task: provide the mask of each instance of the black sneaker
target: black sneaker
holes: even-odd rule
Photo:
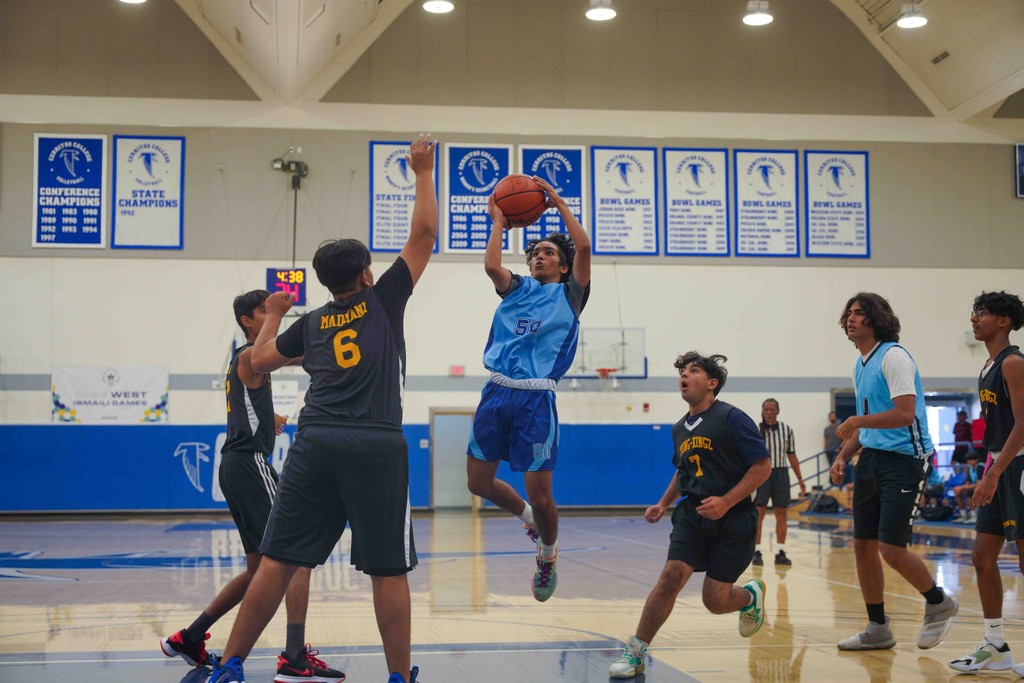
[[[763,566],[763,561],[762,552],[756,549],[753,556],[752,564],[755,566]]]
[[[302,683],[306,682],[323,683],[339,683],[345,680],[346,676],[343,672],[331,668],[323,661],[318,658],[319,651],[310,648],[310,644],[307,644],[294,660],[288,660],[285,651],[278,658],[277,674],[274,679],[275,683]]]
[[[185,630],[180,630],[160,642],[161,650],[167,657],[179,657],[193,667],[211,665],[204,642],[210,638],[210,634],[206,633],[203,640],[197,643],[188,642],[185,638]]]
[[[776,565],[785,565],[787,566],[792,565],[792,561],[786,556],[785,551],[780,550],[776,553],[774,561]]]

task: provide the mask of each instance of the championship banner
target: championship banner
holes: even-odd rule
[[[445,253],[484,253],[490,233],[491,221],[487,206],[488,198],[499,181],[511,172],[511,145],[447,143],[445,147],[445,158],[446,190],[444,198]],[[511,253],[510,231],[506,231],[503,236],[502,248],[504,253]]]
[[[52,401],[51,421],[59,423],[104,424],[168,423],[169,368],[165,367],[133,366],[55,366],[52,371],[51,397]]]
[[[584,191],[586,185],[585,148],[580,146],[519,145],[519,167],[523,174],[540,177],[550,184],[564,201],[580,223],[586,230]],[[532,241],[541,239],[552,233],[568,233],[565,224],[557,210],[548,209],[536,223],[523,229],[523,246]]]
[[[657,176],[657,156],[655,148],[591,147],[593,221],[593,253],[616,255],[658,255]]]
[[[734,170],[736,213],[736,256],[799,257],[798,192],[798,163],[796,150],[734,150]]]
[[[665,148],[663,152],[665,187],[665,254],[673,256],[728,256],[730,252],[729,234],[728,159],[726,149],[679,149]]]
[[[868,156],[867,152],[808,151],[804,152],[805,194],[806,256],[811,257],[870,258],[870,234]]]
[[[371,251],[400,252],[408,240],[415,200],[416,177],[407,160],[409,153],[409,143],[370,141],[369,146],[370,194],[369,230]],[[435,147],[434,186],[437,193],[437,152]],[[436,254],[439,249],[439,238],[433,249]]]
[[[183,200],[185,144],[185,137],[145,137],[114,135],[114,207],[112,215],[112,248],[141,249],[183,249],[184,204]]]
[[[105,246],[105,221],[106,176],[105,167],[106,135],[69,135],[36,133],[34,147],[33,230],[32,247],[101,248]]]

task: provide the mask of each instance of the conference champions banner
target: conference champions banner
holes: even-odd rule
[[[57,423],[114,424],[168,423],[169,368],[165,367],[133,366],[55,366],[52,371],[51,402],[51,421]]]
[[[736,214],[736,256],[799,257],[798,176],[797,152],[793,150],[734,150],[734,170]]]
[[[409,143],[370,141],[369,145],[370,197],[369,233],[371,251],[398,252],[404,247],[409,235],[415,198],[416,177],[408,163]],[[437,193],[437,151],[435,147],[434,184]],[[434,248],[434,254],[439,250],[439,237]]]
[[[105,167],[106,151],[106,135],[43,134],[37,133],[34,140],[33,203],[32,247],[101,248],[105,247],[105,204],[107,192]]]
[[[658,255],[657,170],[657,148],[591,147],[592,198],[593,206],[593,253],[612,255]]]
[[[511,172],[511,144],[480,144],[448,143],[445,147],[445,165],[446,185],[444,199],[445,253],[484,253],[490,233],[491,221],[487,208],[488,198],[500,180]],[[502,243],[503,253],[511,253],[510,231],[505,231]]]
[[[114,135],[114,205],[112,213],[112,248],[143,249],[183,249],[184,203],[183,199],[185,144],[184,137],[148,137]]]
[[[805,194],[806,256],[811,257],[870,258],[870,237],[868,152],[838,152],[806,150],[804,154],[805,164]]]
[[[586,187],[585,148],[580,146],[519,145],[519,166],[523,174],[540,177],[550,184],[564,201],[582,226],[586,226],[584,188]],[[549,208],[536,223],[523,229],[523,246],[553,233],[568,233],[565,224],[557,210]]]
[[[728,256],[730,252],[729,233],[728,160],[727,149],[696,149],[664,148],[663,153],[664,158],[665,196],[664,220],[665,224],[665,254],[673,256]]]

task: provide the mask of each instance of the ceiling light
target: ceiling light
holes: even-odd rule
[[[769,24],[773,21],[773,17],[769,12],[769,4],[767,0],[748,0],[746,7],[747,13],[743,19],[744,23],[751,26],[760,26]]]
[[[428,0],[422,4],[424,11],[435,13],[447,13],[454,10],[454,4],[447,0]]]
[[[901,28],[918,28],[927,24],[927,18],[920,13],[919,3],[904,3],[901,8],[901,15],[896,24]]]
[[[590,9],[586,12],[586,16],[589,20],[596,21],[606,21],[614,18],[617,14],[615,10],[611,7],[611,0],[591,0],[590,5]]]
[[[123,3],[128,4],[141,4],[145,2],[147,0],[119,0]]]

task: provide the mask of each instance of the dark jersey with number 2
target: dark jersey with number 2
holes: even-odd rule
[[[716,399],[707,410],[697,415],[687,415],[674,425],[672,432],[674,445],[673,463],[678,469],[677,483],[680,493],[685,496],[691,496],[697,501],[710,496],[723,496],[741,480],[749,468],[758,461],[769,457],[764,442],[754,421],[741,410]]]
[[[273,450],[276,439],[271,383],[269,375],[258,389],[250,389],[243,384],[237,369],[238,357],[253,344],[247,344],[237,349],[231,360],[226,377],[227,413],[227,432],[226,439],[222,447],[222,453],[237,451],[247,453],[257,453],[268,454]]]
[[[406,304],[413,290],[411,274],[403,259],[398,258],[373,287],[362,290],[346,300],[333,300],[319,309],[306,313],[277,338],[277,350],[289,358],[304,356],[303,367],[311,378],[298,425],[353,426],[401,429],[406,357],[403,317]]]

